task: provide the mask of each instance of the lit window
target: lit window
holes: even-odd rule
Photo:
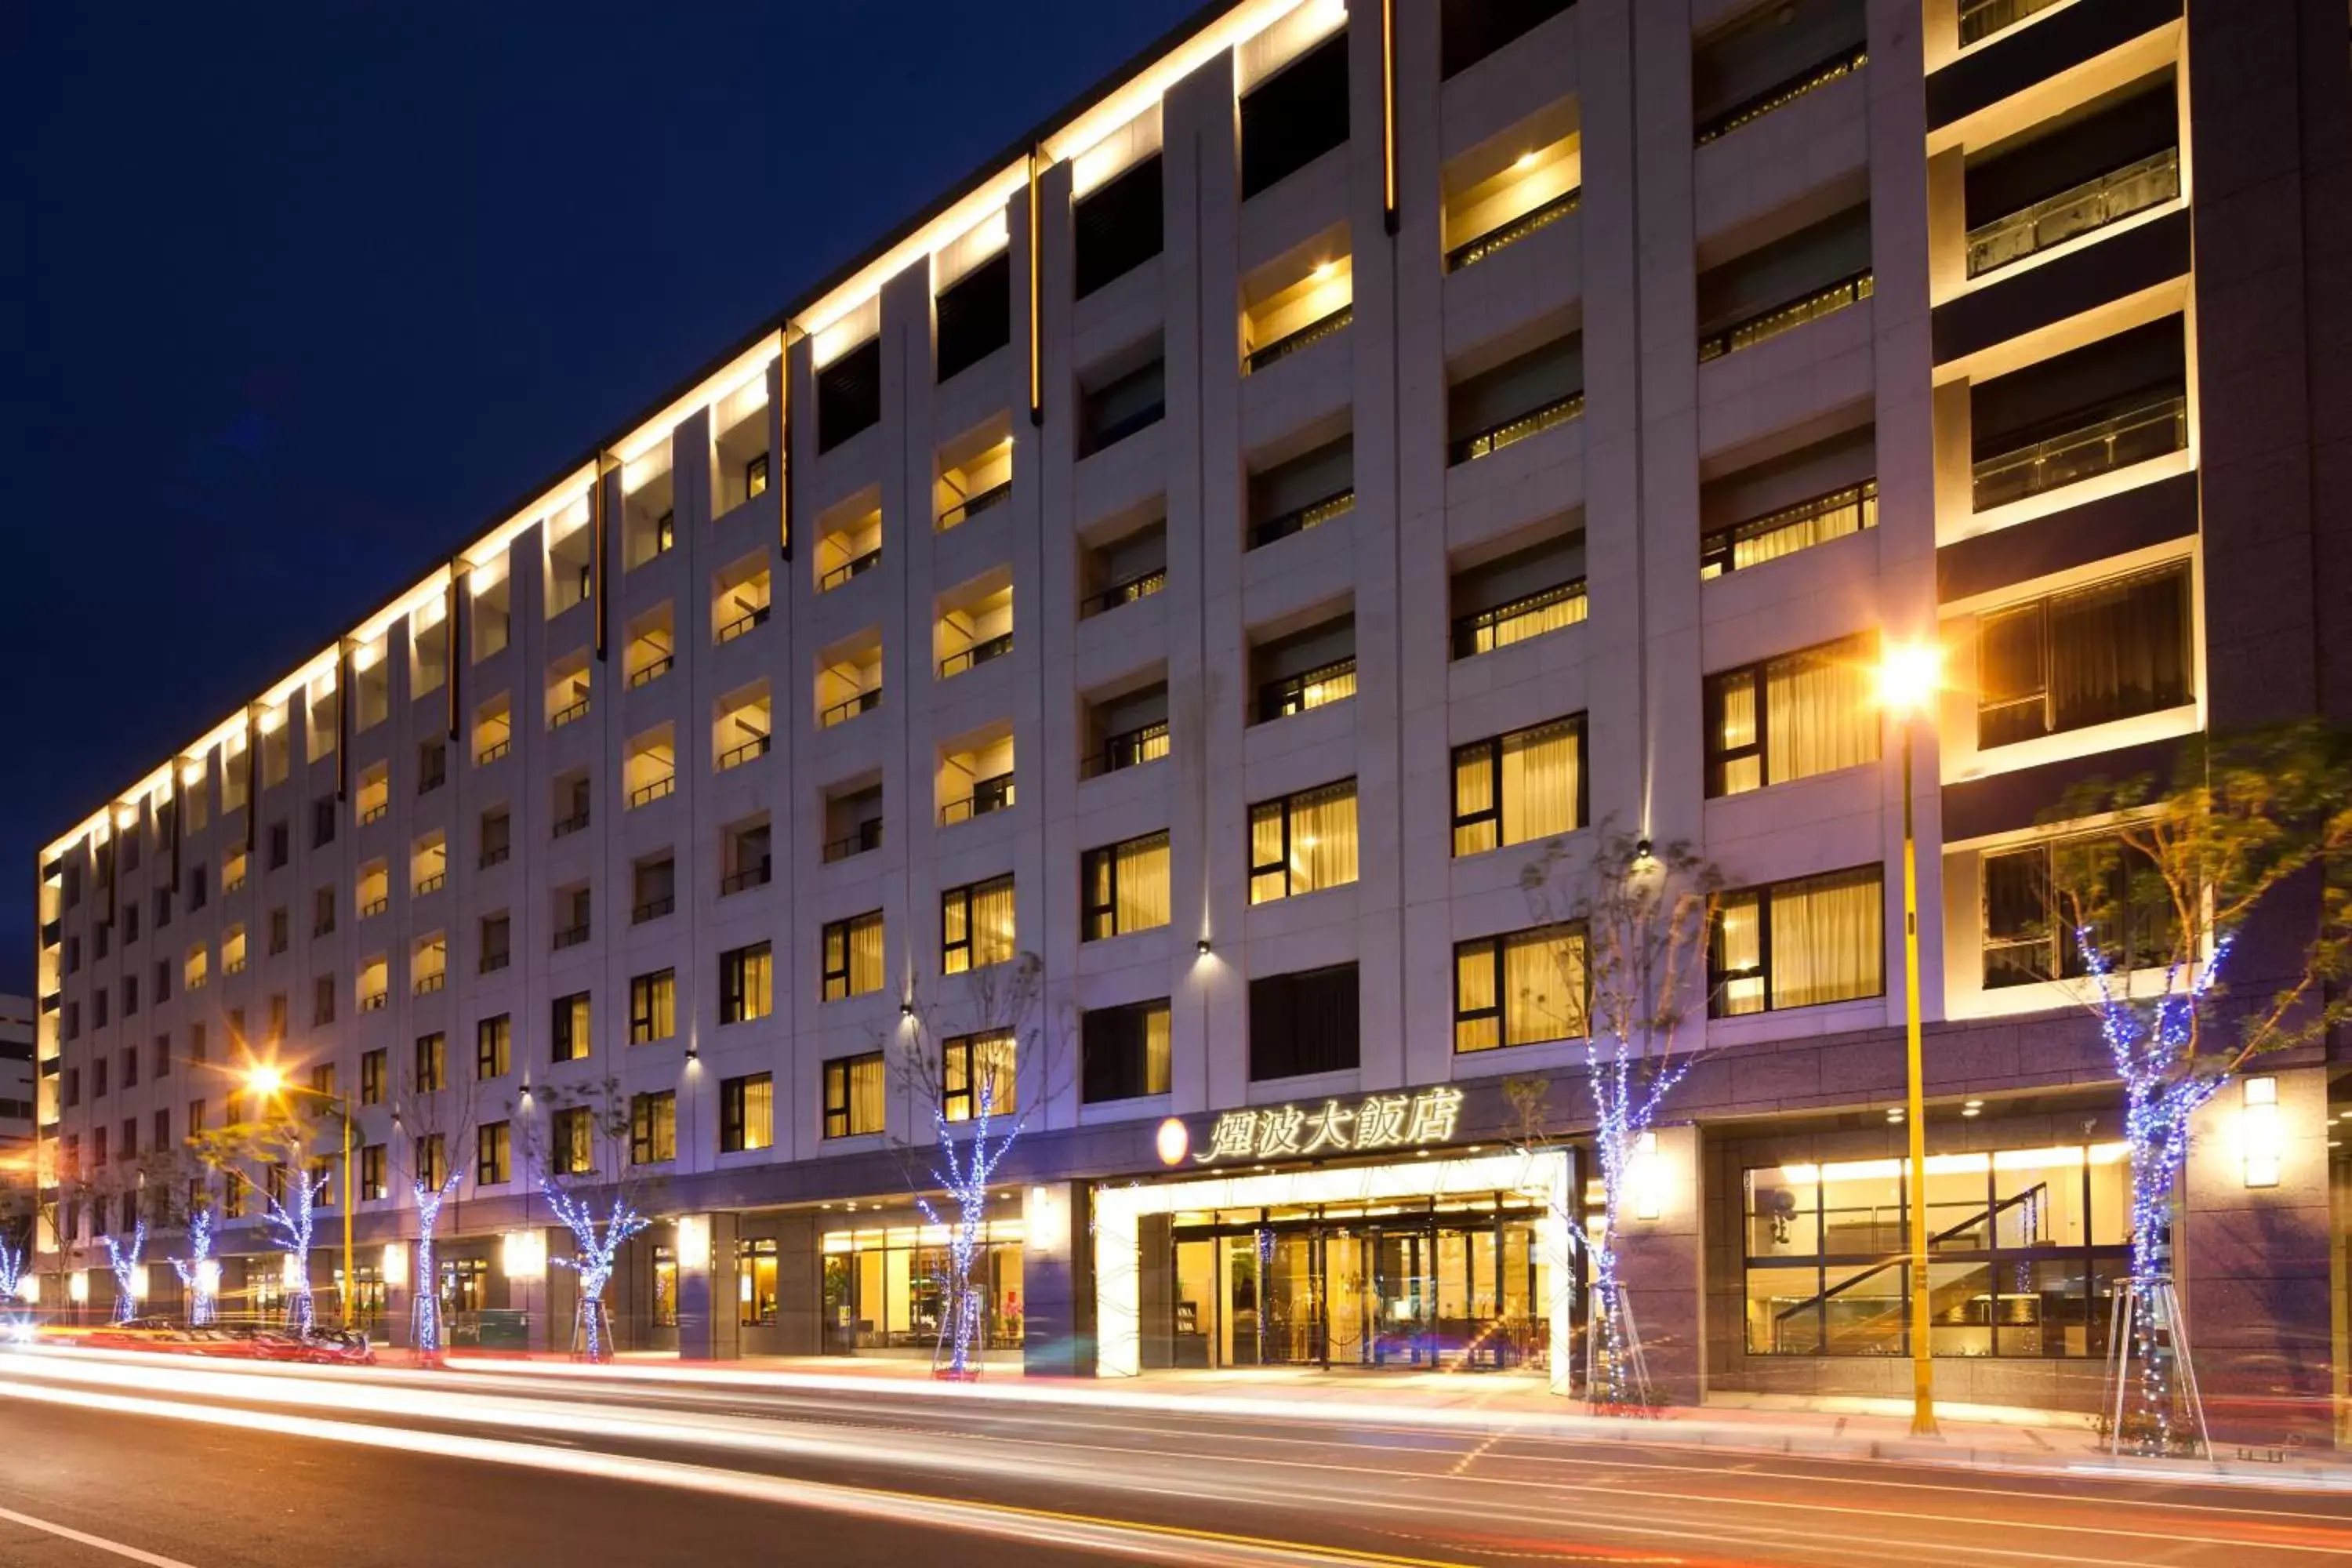
[[[1883,994],[1882,886],[1880,867],[1873,866],[1726,893],[1720,900],[1710,948],[1710,1015],[1730,1016],[1874,996]]]
[[[1251,815],[1251,903],[1257,904],[1352,883],[1358,877],[1357,786],[1352,779],[1252,806]]]

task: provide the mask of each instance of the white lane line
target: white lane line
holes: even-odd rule
[[[154,1568],[194,1568],[193,1564],[73,1529],[69,1527],[0,1507],[0,1520],[58,1537]]]

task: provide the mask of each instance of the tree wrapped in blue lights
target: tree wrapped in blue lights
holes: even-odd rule
[[[2116,1452],[2151,1455],[2201,1451],[2207,1436],[2173,1271],[2181,1183],[2195,1114],[2257,1058],[2322,1040],[2348,1016],[2345,984],[2352,965],[2352,738],[2314,722],[2267,728],[2186,748],[2169,789],[2158,794],[2145,780],[2091,784],[2073,792],[2053,816],[2061,823],[2105,819],[2112,825],[2053,841],[2050,858],[2052,973],[2074,983],[2098,1024],[2125,1094],[2124,1132],[2130,1163],[2132,1268],[2115,1306],[2105,1417]],[[2259,931],[2271,972],[2242,974],[2243,997],[2230,996],[2224,969],[2243,970],[2246,934]]]
[[[298,1333],[308,1336],[315,1327],[315,1300],[310,1273],[310,1253],[315,1237],[317,1200],[329,1184],[330,1173],[285,1170],[268,1194],[265,1213],[266,1221],[285,1258],[286,1315],[288,1322]]]
[[[436,1251],[438,1221],[459,1188],[463,1169],[450,1157],[450,1149],[468,1147],[476,1133],[476,1089],[439,1088],[440,1073],[422,1078],[413,1063],[403,1078],[393,1121],[396,1149],[404,1137],[405,1174],[417,1227],[415,1270],[410,1297],[409,1350],[414,1361],[431,1367],[441,1364],[446,1346]]]
[[[134,1221],[131,1236],[126,1240],[110,1232],[102,1237],[115,1287],[112,1320],[117,1324],[128,1323],[138,1315],[141,1279],[147,1232],[143,1217]]]
[[[575,1313],[574,1354],[580,1359],[597,1363],[612,1360],[613,1349],[604,1298],[622,1247],[650,1224],[617,1188],[609,1193],[604,1213],[599,1216],[593,1199],[567,1192],[552,1177],[542,1179],[542,1189],[556,1216],[574,1238],[575,1256],[553,1260],[556,1266],[573,1269],[580,1282]]]
[[[1567,929],[1559,962],[1547,982],[1496,999],[1504,1015],[1539,1024],[1545,1037],[1582,1039],[1593,1125],[1591,1140],[1603,1200],[1597,1234],[1574,1212],[1555,1216],[1583,1246],[1589,1265],[1586,1396],[1596,1414],[1648,1414],[1659,1406],[1621,1270],[1621,1224],[1637,1188],[1654,1181],[1655,1131],[1667,1101],[1694,1062],[1684,1035],[1694,1005],[1703,1004],[1708,944],[1718,913],[1720,873],[1682,841],[1655,848],[1646,840],[1604,826],[1582,864],[1571,866],[1565,842],[1553,840],[1521,872],[1521,888],[1538,923]],[[1543,1141],[1547,1084],[1517,1079],[1507,1086],[1525,1147]]]
[[[573,1358],[598,1363],[611,1360],[615,1348],[604,1296],[624,1247],[650,1226],[638,1201],[638,1179],[630,1158],[631,1109],[617,1079],[607,1078],[600,1083],[544,1088],[535,1095],[537,1115],[527,1123],[526,1135],[542,1194],[574,1243],[573,1257],[550,1259],[551,1266],[572,1269],[579,1280],[571,1346]]]
[[[183,1289],[187,1307],[187,1320],[193,1327],[209,1326],[215,1320],[218,1267],[212,1255],[215,1219],[208,1201],[192,1209],[187,1221],[188,1257],[170,1259]]]
[[[335,1115],[310,1096],[257,1091],[243,1099],[243,1117],[237,1097],[230,1100],[231,1119],[225,1126],[193,1134],[187,1144],[195,1160],[232,1187],[259,1196],[268,1230],[284,1257],[285,1321],[305,1336],[316,1327],[315,1295],[311,1282],[310,1254],[316,1239],[318,1202],[334,1175],[331,1166],[311,1164],[310,1150],[318,1137],[320,1122]],[[264,1179],[256,1180],[253,1166],[263,1169]]]
[[[11,1246],[5,1238],[0,1238],[0,1303],[15,1303],[22,1291],[27,1258],[25,1248]]]

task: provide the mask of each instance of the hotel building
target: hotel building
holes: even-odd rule
[[[526,495],[290,671],[58,837],[39,856],[39,1089],[47,1300],[109,1300],[104,1237],[194,1132],[224,1123],[248,1059],[352,1105],[359,1296],[397,1342],[411,1289],[438,1289],[463,1333],[562,1347],[575,1305],[539,1167],[585,1159],[628,1180],[656,1223],[625,1250],[609,1297],[622,1343],[695,1356],[929,1353],[940,1319],[930,1098],[1020,1122],[982,1239],[992,1354],[1077,1373],[1263,1363],[1568,1369],[1583,1311],[1564,1220],[1590,1183],[1579,944],[1522,884],[1552,842],[1574,863],[1607,826],[1703,853],[1729,885],[1694,1069],[1647,1152],[1624,1254],[1654,1373],[1672,1398],[1904,1391],[1902,742],[1868,697],[1879,639],[1939,637],[1953,688],[1911,732],[1919,837],[1934,1347],[1945,1399],[2090,1408],[2128,1237],[2118,1087],[2039,908],[2055,805],[2076,780],[2161,770],[2188,736],[2302,714],[2352,717],[2352,229],[2346,12],[2328,0],[1249,0],[1203,13]],[[2224,1430],[2323,1429],[2346,1367],[2336,1054],[2278,1058],[2203,1112],[2176,1252],[2208,1394]],[[280,1263],[249,1203],[223,1226],[225,1294],[263,1310],[283,1298]],[[434,1280],[415,1279],[411,1173],[455,1165]],[[1557,1143],[1535,1160],[1510,1146],[1528,1079]],[[173,1308],[166,1236],[145,1270],[155,1310]]]

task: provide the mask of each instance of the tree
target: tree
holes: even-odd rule
[[[2071,792],[2050,820],[2105,825],[2053,843],[2050,855],[2050,910],[2061,926],[2045,950],[2099,1025],[2126,1093],[2126,1136],[2131,1167],[2133,1256],[2127,1331],[2114,1343],[2109,1415],[2117,1449],[2162,1454],[2204,1443],[2192,1366],[2176,1365],[2179,1336],[2168,1254],[2192,1116],[2257,1058],[2320,1042],[2348,1016],[2344,984],[2352,972],[2352,733],[2305,721],[2186,746],[2165,789],[2146,779],[2091,782]],[[2233,951],[2257,921],[2274,930],[2294,923],[2294,961],[2241,998],[2222,978]]]
[[[200,1328],[215,1321],[220,1268],[211,1255],[215,1231],[215,1217],[207,1190],[202,1202],[192,1208],[187,1221],[188,1257],[169,1259],[183,1288],[188,1322]]]
[[[176,1196],[182,1162],[176,1150],[160,1147],[114,1167],[90,1184],[89,1196],[103,1228],[100,1237],[116,1289],[111,1318],[118,1324],[139,1316],[139,1304],[144,1295],[145,1247],[152,1235],[177,1226],[185,1214]]]
[[[340,1110],[320,1099],[286,1092],[251,1095],[245,1102],[247,1118],[193,1135],[188,1142],[197,1160],[230,1184],[239,1184],[261,1197],[268,1227],[286,1258],[286,1321],[299,1333],[308,1334],[316,1325],[315,1296],[310,1280],[310,1252],[315,1241],[318,1201],[332,1176],[330,1168],[313,1169],[310,1152],[323,1122],[332,1122],[340,1132]],[[248,1166],[260,1165],[265,1176],[257,1182]]]
[[[414,1202],[417,1226],[415,1268],[411,1294],[409,1343],[412,1355],[425,1365],[441,1364],[444,1337],[436,1252],[437,1225],[444,1208],[459,1188],[463,1170],[450,1152],[469,1146],[475,1131],[478,1087],[424,1089],[413,1067],[402,1081],[392,1115],[395,1141],[392,1156]]]
[[[1691,1005],[1704,997],[1706,945],[1714,930],[1722,879],[1717,869],[1680,840],[1660,848],[1604,825],[1581,864],[1572,866],[1566,842],[1553,839],[1522,869],[1521,888],[1538,922],[1574,927],[1581,938],[1562,944],[1559,982],[1582,1018],[1588,1089],[1594,1120],[1593,1146],[1602,1182],[1603,1221],[1597,1237],[1587,1234],[1573,1213],[1558,1216],[1586,1246],[1591,1266],[1587,1395],[1597,1413],[1643,1413],[1656,1408],[1640,1340],[1618,1272],[1620,1220],[1631,1179],[1667,1100],[1692,1065],[1685,1033]],[[1507,1086],[1530,1149],[1540,1136],[1546,1090],[1538,1079]]]
[[[575,1256],[553,1263],[574,1270],[580,1281],[571,1350],[575,1358],[601,1363],[613,1358],[611,1326],[604,1298],[623,1246],[651,1224],[640,1208],[641,1185],[629,1161],[632,1111],[617,1078],[608,1077],[598,1083],[540,1088],[535,1094],[545,1115],[526,1121],[527,1154],[540,1173],[539,1184],[555,1215],[574,1238]]]
[[[963,1005],[950,1010],[961,1022],[953,1035],[941,1031],[943,1010],[910,994],[894,1051],[885,1045],[890,1071],[915,1112],[929,1120],[930,1144],[898,1144],[918,1209],[928,1223],[948,1231],[939,1278],[942,1303],[934,1353],[934,1370],[944,1377],[965,1381],[977,1375],[979,1354],[986,1350],[987,1300],[973,1273],[983,1238],[990,1184],[1027,1123],[1036,1100],[1049,1095],[1053,1059],[1042,1026],[1042,964],[1026,951],[971,973]],[[1023,1063],[1030,1063],[1031,1097],[1019,1093]]]

